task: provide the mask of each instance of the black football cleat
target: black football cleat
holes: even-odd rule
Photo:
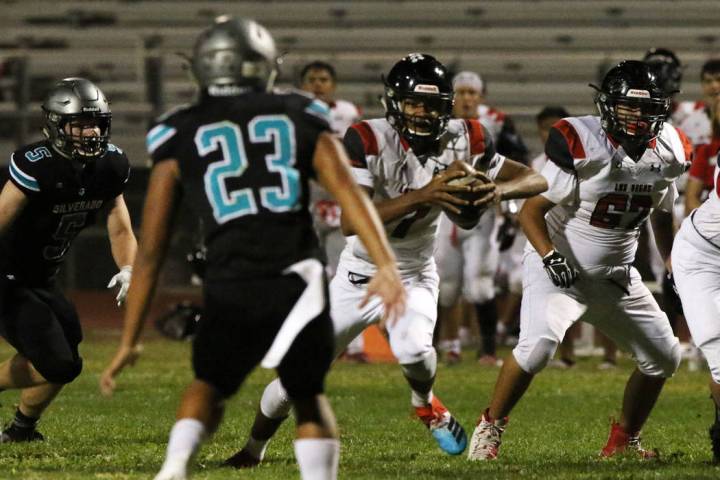
[[[713,453],[713,462],[717,464],[720,463],[720,422],[716,422],[709,428],[709,435],[711,440],[711,444]]]
[[[43,435],[34,428],[22,428],[17,426],[13,423],[12,423],[4,429],[0,434],[0,443],[26,442],[41,441],[45,440]]]
[[[236,454],[224,461],[222,465],[230,467],[237,469],[242,469],[251,468],[257,466],[262,461],[257,458],[244,449],[242,449],[236,453]]]

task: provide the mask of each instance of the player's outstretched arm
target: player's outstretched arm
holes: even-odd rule
[[[170,233],[171,223],[178,197],[179,169],[176,160],[166,160],[156,164],[152,171],[144,206],[140,240],[133,268],[133,279],[127,297],[123,332],[120,346],[110,364],[104,371],[100,380],[101,393],[109,396],[115,388],[115,378],[125,366],[133,364],[139,355],[138,342],[156,285],[159,271],[163,261]]]
[[[10,181],[7,181],[0,194],[0,236],[4,235],[10,226],[24,208],[27,203],[28,198],[21,190]]]
[[[379,217],[368,196],[355,181],[350,170],[348,158],[341,143],[329,134],[323,132],[318,139],[313,161],[313,165],[321,184],[330,192],[340,205],[343,216],[362,241],[377,268],[377,273],[368,285],[366,301],[371,295],[378,295],[384,302],[386,315],[391,321],[404,313],[405,303],[405,294],[396,265],[395,257],[390,247]]]
[[[549,235],[545,215],[556,205],[542,195],[536,195],[525,202],[518,216],[519,221],[529,241],[542,258],[545,270],[552,282],[557,286],[564,288],[569,288],[579,276],[579,271],[560,253],[555,250]]]
[[[474,205],[482,205],[490,201],[499,202],[503,200],[507,200],[519,198],[527,198],[540,194],[548,189],[548,185],[547,181],[541,174],[518,162],[510,159],[505,159],[495,180],[496,188],[491,194],[476,201]]]
[[[119,306],[124,303],[131,279],[132,265],[134,261],[137,249],[137,242],[132,228],[130,216],[122,194],[115,198],[115,199],[107,220],[107,228],[113,257],[120,271],[109,281],[108,288],[113,288],[119,285],[119,291],[116,298]]]

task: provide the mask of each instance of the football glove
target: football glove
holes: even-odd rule
[[[543,257],[544,268],[549,277],[554,284],[555,285],[562,288],[569,288],[577,279],[580,273],[578,269],[568,262],[568,260],[561,254],[554,250],[552,250]]]
[[[124,303],[130,284],[132,272],[132,266],[128,265],[121,268],[121,270],[117,274],[113,276],[107,286],[110,289],[119,286],[119,290],[116,297],[117,305],[120,306]]]

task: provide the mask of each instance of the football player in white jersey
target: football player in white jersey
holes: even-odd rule
[[[337,75],[333,66],[326,62],[316,60],[305,65],[300,72],[301,88],[327,103],[330,108],[330,126],[334,133],[342,137],[350,126],[360,120],[361,116],[360,109],[352,103],[335,97],[337,85]],[[330,194],[313,181],[311,185],[311,202],[315,228],[321,244],[327,258],[326,270],[330,280],[335,274],[340,255],[346,243],[340,227],[340,209],[339,205]],[[349,344],[345,353],[345,358],[361,363],[367,363],[368,359],[364,352],[364,341],[361,333]]]
[[[714,172],[714,187],[706,201],[685,219],[675,239],[672,251],[673,276],[681,299],[686,320],[694,341],[706,358],[711,374],[710,390],[715,406],[715,421],[710,430],[714,462],[720,462],[720,196],[720,169],[716,164]]]
[[[607,73],[595,98],[600,115],[562,119],[552,128],[546,146],[548,161],[542,172],[550,186],[547,192],[526,201],[520,214],[520,222],[529,241],[524,261],[520,341],[503,365],[489,406],[483,412],[470,442],[469,460],[496,459],[509,413],[525,392],[534,376],[548,364],[569,327],[579,320],[593,323],[622,348],[631,351],[638,364],[627,383],[620,421],[612,425],[610,436],[601,454],[607,457],[626,450],[649,458],[653,453],[640,448],[639,433],[667,378],[674,374],[681,359],[678,339],[673,334],[666,315],[659,307],[632,264],[640,228],[650,215],[659,249],[668,261],[672,242],[672,218],[670,212],[676,192],[673,181],[687,169],[691,146],[683,133],[664,122],[669,112],[670,99],[656,84],[647,66],[641,61],[624,61]]]
[[[712,138],[712,117],[718,109],[717,104],[720,100],[720,59],[710,59],[704,63],[701,69],[701,86],[703,94],[703,99],[699,101],[686,101],[679,103],[672,116],[673,124],[685,132],[694,146],[710,143]]]
[[[408,295],[407,312],[394,323],[386,325],[390,345],[411,388],[411,402],[418,417],[429,430],[443,451],[452,455],[460,454],[466,446],[465,432],[432,391],[436,372],[437,358],[432,342],[437,313],[438,279],[433,253],[441,208],[459,213],[459,207],[469,203],[452,194],[468,188],[448,184],[451,180],[465,175],[457,171],[445,172],[454,161],[466,161],[485,173],[487,183],[475,191],[483,197],[474,202],[479,208],[504,199],[526,197],[544,191],[547,185],[543,177],[522,165],[497,154],[486,131],[477,120],[450,119],[453,102],[453,90],[446,68],[430,55],[414,53],[397,62],[386,77],[384,101],[387,117],[364,121],[352,126],[344,137],[356,179],[373,199],[387,231]],[[376,268],[357,236],[350,236],[341,257],[337,273],[330,286],[331,312],[335,331],[336,351],[341,351],[349,341],[370,324],[378,322],[383,315],[382,305],[377,301],[361,304],[369,280]],[[236,467],[253,466],[262,460],[268,441],[288,414],[289,404],[282,385],[276,379],[265,389],[248,443],[226,463]],[[347,218],[343,217],[343,229],[347,235],[355,235],[347,226]]]

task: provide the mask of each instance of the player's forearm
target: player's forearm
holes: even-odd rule
[[[526,169],[517,176],[511,180],[503,182],[497,184],[497,190],[500,196],[501,200],[505,200],[531,197],[540,194],[548,189],[548,185],[546,179],[540,174],[530,169]]]
[[[667,262],[670,257],[673,241],[674,232],[673,231],[673,218],[671,213],[657,210],[650,217],[651,224],[655,238],[655,242],[662,259]]]
[[[538,202],[530,200],[524,204],[518,216],[518,220],[528,240],[542,258],[555,248],[554,247],[550,238],[545,219],[546,209]]]
[[[128,228],[110,234],[111,251],[116,264],[120,268],[133,264],[134,262],[137,250],[137,242],[132,229]]]

